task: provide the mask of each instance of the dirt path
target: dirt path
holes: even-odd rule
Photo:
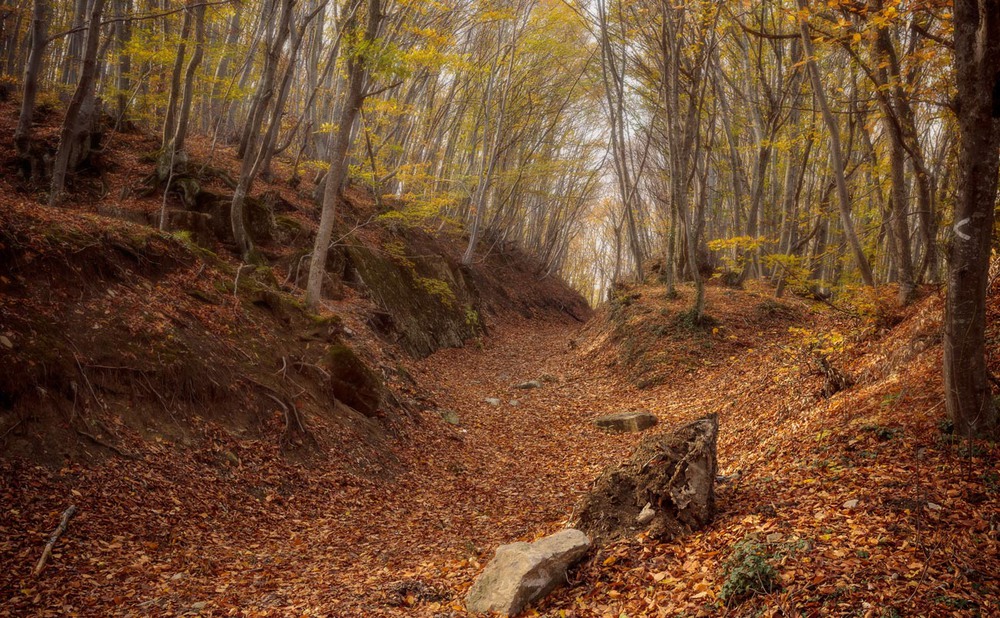
[[[311,615],[434,615],[460,607],[461,595],[498,544],[551,532],[568,519],[579,496],[605,465],[622,457],[638,437],[608,435],[589,423],[596,414],[654,405],[605,369],[593,369],[569,345],[579,333],[579,325],[525,322],[493,334],[483,345],[443,351],[410,366],[431,407],[397,437],[400,473],[390,479],[349,475],[335,465],[307,468],[286,462],[271,444],[239,445],[223,434],[200,450],[153,446],[157,454],[135,462],[114,458],[93,469],[73,465],[55,472],[3,463],[0,497],[0,561],[7,567],[0,577],[0,615],[173,615],[198,614],[268,616]],[[44,577],[36,580],[29,575],[32,558],[67,502],[77,503],[79,511]],[[446,424],[433,409],[449,409],[459,414],[461,426]],[[516,391],[514,384],[545,377],[542,388]],[[230,450],[241,453],[236,469],[227,462]],[[500,398],[500,406],[489,405],[487,398]]]
[[[298,465],[286,458],[272,437],[235,439],[230,433],[206,425],[206,441],[195,446],[150,443],[136,460],[112,457],[93,468],[69,463],[57,471],[0,459],[0,616],[462,616],[462,595],[499,544],[549,533],[569,519],[578,498],[605,465],[623,458],[640,436],[605,435],[589,424],[595,414],[635,408],[650,409],[667,427],[711,411],[720,414],[719,460],[722,474],[743,473],[721,491],[716,523],[676,543],[623,545],[586,561],[577,573],[580,585],[554,593],[543,608],[551,616],[715,615],[728,550],[743,540],[767,538],[782,588],[740,607],[740,615],[781,609],[782,615],[857,615],[857,606],[899,608],[897,615],[953,615],[958,605],[976,610],[963,615],[996,615],[996,587],[980,573],[997,572],[995,477],[968,478],[961,450],[941,437],[936,353],[907,359],[904,372],[888,360],[936,330],[934,320],[911,319],[899,333],[838,361],[865,381],[832,399],[819,396],[823,380],[789,353],[790,326],[804,324],[828,333],[830,317],[791,308],[757,296],[716,289],[710,301],[720,326],[695,336],[681,327],[656,335],[677,307],[652,303],[609,317],[600,336],[590,332],[582,347],[593,346],[601,361],[568,344],[581,336],[579,326],[525,322],[496,332],[482,345],[444,351],[408,366],[426,396],[427,410],[396,426],[394,474],[349,472],[340,456],[322,464]],[[41,578],[30,576],[42,546],[68,503],[79,509]],[[642,362],[661,384],[643,391],[629,385]],[[614,359],[646,344],[633,367],[613,367]],[[514,390],[515,383],[553,377],[538,390]],[[461,425],[446,424],[436,409],[457,412]]]
[[[425,422],[433,427],[420,438],[419,447],[405,449],[402,458],[412,466],[374,500],[363,500],[350,515],[332,516],[315,530],[321,545],[330,543],[310,567],[334,573],[346,593],[334,601],[346,613],[434,613],[453,604],[426,594],[423,604],[417,587],[418,606],[393,608],[393,582],[416,580],[456,596],[470,584],[482,560],[488,560],[498,544],[551,532],[567,521],[580,494],[605,466],[623,456],[638,437],[610,435],[595,429],[589,422],[595,414],[642,405],[631,388],[587,366],[568,345],[580,328],[573,326],[526,323],[493,336],[482,349],[476,346],[440,352],[414,366],[415,379],[427,390],[432,405],[458,413],[461,426],[447,425],[432,412],[425,413]],[[541,389],[518,390],[512,386],[530,380],[542,380]],[[355,526],[348,542],[341,536],[346,521]],[[487,402],[488,397],[502,400],[499,406]]]

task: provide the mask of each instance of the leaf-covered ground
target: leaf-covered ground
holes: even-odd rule
[[[661,290],[648,287],[586,328],[548,322],[516,322],[497,328],[481,343],[409,363],[426,409],[396,427],[394,465],[380,468],[335,458],[308,466],[288,462],[268,440],[238,440],[209,424],[202,428],[214,439],[192,446],[153,442],[136,461],[113,457],[94,469],[72,465],[56,470],[8,461],[0,462],[0,615],[462,616],[462,596],[498,544],[552,533],[570,519],[577,499],[603,467],[626,456],[639,437],[604,434],[589,423],[596,414],[641,408],[657,413],[662,428],[712,412],[720,413],[720,469],[733,478],[720,488],[720,514],[714,525],[683,540],[661,545],[640,537],[595,551],[572,575],[571,584],[528,612],[554,616],[807,615],[879,616],[998,615],[1000,587],[1000,482],[995,444],[956,442],[938,427],[944,411],[938,377],[940,299],[931,297],[906,314],[901,325],[879,330],[831,311],[795,302],[774,303],[761,294],[710,288],[709,306],[716,325],[691,329],[679,317],[687,301],[664,301]],[[772,591],[722,603],[726,562],[735,544],[746,539],[775,571]],[[831,361],[852,376],[856,385],[827,399],[809,352],[820,339],[831,347]],[[29,574],[49,533],[69,503],[80,509],[42,576]],[[461,424],[447,424],[437,410],[454,411]],[[536,378],[544,385],[520,391],[512,386]]]

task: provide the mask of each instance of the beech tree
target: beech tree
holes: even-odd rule
[[[324,187],[321,216],[310,263],[306,296],[306,305],[313,309],[317,308],[322,297],[323,282],[326,274],[326,259],[332,238],[337,208],[342,197],[342,188],[347,172],[347,159],[354,125],[365,99],[374,93],[366,92],[369,64],[376,52],[375,45],[384,16],[380,0],[368,0],[365,18],[365,27],[356,47],[350,51],[347,70],[348,78],[347,94],[337,125],[336,137],[332,149]],[[349,31],[354,28],[356,18],[353,13],[346,26]]]
[[[954,20],[955,71],[958,90],[955,102],[959,128],[958,189],[949,262],[944,338],[944,373],[946,404],[957,433],[964,436],[997,435],[1000,419],[991,394],[985,355],[986,299],[1000,163],[1000,0],[956,0]]]
[[[49,200],[49,205],[57,205],[63,197],[67,174],[78,166],[89,154],[91,129],[97,114],[95,95],[95,82],[97,78],[101,19],[106,0],[94,0],[87,22],[82,64],[74,92],[67,107],[60,134],[59,146],[55,156]],[[66,70],[72,72],[75,68]]]

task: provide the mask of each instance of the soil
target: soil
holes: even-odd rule
[[[331,460],[308,467],[290,462],[273,442],[242,442],[219,430],[209,444],[192,448],[166,443],[135,460],[112,457],[94,468],[72,465],[54,471],[4,460],[2,497],[6,505],[2,519],[3,593],[9,598],[0,615],[175,615],[179,614],[424,616],[461,615],[461,598],[498,544],[551,534],[572,518],[574,506],[605,467],[628,457],[642,434],[609,434],[591,425],[594,416],[636,406],[658,414],[664,431],[710,412],[719,413],[719,472],[733,479],[719,490],[717,518],[707,529],[681,539],[661,543],[643,534],[597,548],[572,577],[573,585],[555,593],[536,608],[544,615],[747,614],[777,610],[802,614],[853,615],[856,607],[895,608],[903,615],[988,615],[996,609],[998,491],[983,471],[1000,453],[985,443],[968,460],[960,445],[940,438],[940,392],[931,372],[940,349],[931,345],[907,360],[905,373],[876,360],[921,338],[939,301],[932,297],[910,312],[897,328],[869,336],[836,361],[856,375],[877,364],[858,385],[827,399],[822,396],[823,376],[790,351],[798,345],[792,333],[758,343],[735,364],[722,357],[669,386],[638,388],[616,364],[588,349],[603,328],[539,321],[511,322],[475,345],[405,362],[409,373],[426,389],[422,405],[399,430],[392,473],[365,474]],[[778,569],[781,587],[731,610],[716,602],[730,548],[745,538],[758,539]],[[46,536],[70,502],[81,509],[41,578],[28,575]],[[710,287],[709,302],[719,315],[745,316],[760,298]],[[765,325],[719,317],[720,333],[761,330]],[[845,326],[842,317],[799,307],[829,330]],[[523,392],[512,387],[529,379],[542,379],[544,387]],[[448,424],[436,411],[455,410],[461,425]]]

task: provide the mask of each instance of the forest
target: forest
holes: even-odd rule
[[[610,543],[606,504],[565,587],[526,611],[552,616],[733,615],[992,615],[998,607],[999,519],[1000,347],[996,212],[1000,177],[1000,0],[2,0],[0,10],[0,467],[1,597],[4,615],[466,615],[482,592],[476,576],[502,558],[497,545],[584,523],[600,498],[598,474],[647,474],[628,462],[652,447],[640,429],[608,434],[593,416],[641,410],[690,450],[702,443],[684,433],[705,417],[712,421],[707,516],[692,517],[678,499],[637,499],[654,523]],[[512,616],[527,604],[482,606]]]

